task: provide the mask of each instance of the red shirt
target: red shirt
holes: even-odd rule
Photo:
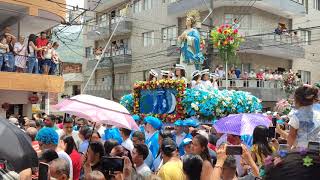
[[[210,143],[208,143],[208,147],[212,150],[216,152],[216,146]]]
[[[39,36],[36,40],[36,45],[39,49],[40,48],[47,45],[48,41],[48,39],[41,39]],[[38,51],[37,53],[37,57],[40,58],[41,58],[41,55],[42,51]]]
[[[80,179],[81,165],[82,165],[81,160],[81,155],[75,150],[74,149],[70,155],[69,155],[72,161],[73,171],[73,180],[78,180]]]

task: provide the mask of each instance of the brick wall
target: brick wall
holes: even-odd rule
[[[82,71],[82,64],[78,63],[72,63],[64,62],[62,66],[63,72],[63,74],[72,73],[81,73]]]

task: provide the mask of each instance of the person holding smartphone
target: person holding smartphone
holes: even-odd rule
[[[236,162],[236,161],[235,157],[231,155],[227,155],[227,153],[228,145],[223,144],[218,148],[217,153],[217,163],[215,164],[211,180],[219,180],[223,179],[224,180],[228,180],[232,179],[232,180],[236,179],[241,180],[247,180],[256,179],[256,177],[259,177],[259,169],[255,163],[252,157],[250,152],[245,145],[241,144],[242,149],[242,153],[241,157],[250,167],[251,168],[249,174],[243,177],[237,177]]]

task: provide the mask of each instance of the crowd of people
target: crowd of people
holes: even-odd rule
[[[266,116],[270,118],[270,127],[260,126],[256,127],[252,135],[248,136],[241,136],[234,134],[224,134],[217,132],[212,124],[201,124],[193,117],[177,121],[173,124],[164,125],[160,119],[151,116],[143,117],[136,115],[131,116],[141,128],[136,131],[99,123],[76,117],[64,117],[42,114],[34,114],[32,119],[24,117],[19,120],[13,117],[8,118],[10,122],[20,127],[31,138],[33,148],[37,152],[39,161],[49,164],[50,178],[65,179],[107,180],[111,179],[122,180],[126,179],[137,180],[141,179],[162,180],[234,180],[269,179],[273,180],[282,179],[304,179],[314,180],[320,178],[320,144],[320,118],[319,89],[305,85],[296,90],[294,95],[295,101],[295,108],[287,117],[277,113],[266,112]],[[276,133],[270,137],[270,128],[274,127]],[[232,151],[232,147],[236,147],[242,151]],[[309,146],[310,141],[319,146]],[[35,178],[37,169],[33,169]]]
[[[3,34],[0,38],[0,71],[12,72],[41,74],[50,75],[56,75],[57,65],[61,62],[56,50],[58,49],[59,45],[57,42],[51,42],[47,39],[47,35],[45,32],[41,32],[39,38],[34,34],[30,34],[27,38],[23,36],[20,36],[17,38],[12,34],[9,28],[6,28]]]

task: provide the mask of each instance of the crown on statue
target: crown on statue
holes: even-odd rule
[[[186,15],[188,16],[186,17],[194,18],[192,19],[196,22],[200,22],[200,17],[201,19],[199,10],[194,9],[189,11],[188,11]]]

